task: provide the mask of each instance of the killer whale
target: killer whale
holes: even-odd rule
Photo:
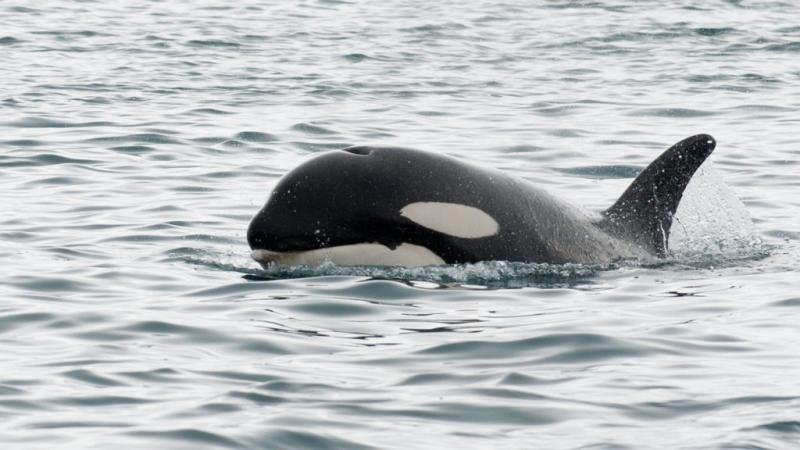
[[[497,260],[527,262],[608,264],[618,259],[663,257],[666,253],[672,220],[685,188],[698,168],[714,150],[716,142],[709,134],[699,134],[676,143],[645,168],[611,207],[597,214],[586,213],[526,181],[495,170],[478,167],[449,156],[405,148],[359,146],[328,152],[313,158],[286,174],[273,189],[265,205],[250,222],[247,235],[252,257],[261,264],[314,265],[327,261],[342,265],[367,265],[420,266]]]

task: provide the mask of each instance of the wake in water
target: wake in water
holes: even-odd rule
[[[525,263],[501,261],[489,261],[477,263],[419,267],[413,268],[377,266],[338,266],[328,262],[318,266],[298,266],[290,267],[274,265],[247,277],[251,279],[275,279],[339,275],[346,276],[366,277],[374,279],[389,279],[410,282],[420,287],[427,287],[414,282],[434,283],[436,287],[450,286],[492,288],[514,288],[534,285],[541,286],[563,286],[587,283],[598,271],[609,269],[609,266],[572,264]]]

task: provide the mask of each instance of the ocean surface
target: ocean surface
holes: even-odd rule
[[[0,2],[0,448],[11,449],[797,449],[800,440],[800,3],[789,1],[418,1],[372,2],[329,0],[249,1],[10,1]],[[315,154],[357,144],[402,145],[451,155],[524,178],[591,211],[611,205],[637,173],[669,145],[695,133],[713,134],[718,148],[688,190],[672,240],[674,254],[657,264],[623,263],[606,266],[487,263],[416,269],[334,266],[261,269],[250,257],[244,230],[280,176]]]

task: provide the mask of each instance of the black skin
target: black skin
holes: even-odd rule
[[[281,179],[263,208],[251,221],[247,237],[251,248],[282,252],[299,251],[369,242],[382,244],[392,249],[403,243],[425,246],[449,264],[493,260],[561,263],[572,262],[593,263],[652,254],[662,255],[673,215],[688,181],[715,146],[714,139],[707,135],[698,135],[683,140],[665,152],[641,173],[619,200],[601,216],[592,218],[527,182],[496,171],[476,167],[451,157],[411,149],[376,147],[353,147],[320,155],[299,166]],[[462,204],[480,209],[494,218],[500,225],[499,234],[479,239],[458,238],[425,228],[400,215],[401,208],[416,202],[440,202]]]
[[[657,256],[664,256],[668,251],[667,244],[674,215],[687,185],[698,168],[713,151],[716,145],[714,138],[709,135],[701,134],[682,140],[663,153],[644,170],[637,177],[615,204],[603,213],[605,219],[601,225],[635,241]]]

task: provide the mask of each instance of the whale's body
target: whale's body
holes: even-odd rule
[[[614,205],[601,213],[590,215],[528,182],[492,169],[481,168],[451,157],[411,149],[379,147],[353,147],[320,155],[299,166],[280,180],[263,208],[251,221],[247,237],[254,258],[262,264],[317,264],[327,261],[343,265],[386,265],[417,266],[474,262],[492,260],[558,263],[607,263],[620,259],[662,256],[666,253],[672,218],[685,188],[695,171],[714,149],[715,141],[709,135],[698,135],[683,140],[666,151],[642,172]]]

